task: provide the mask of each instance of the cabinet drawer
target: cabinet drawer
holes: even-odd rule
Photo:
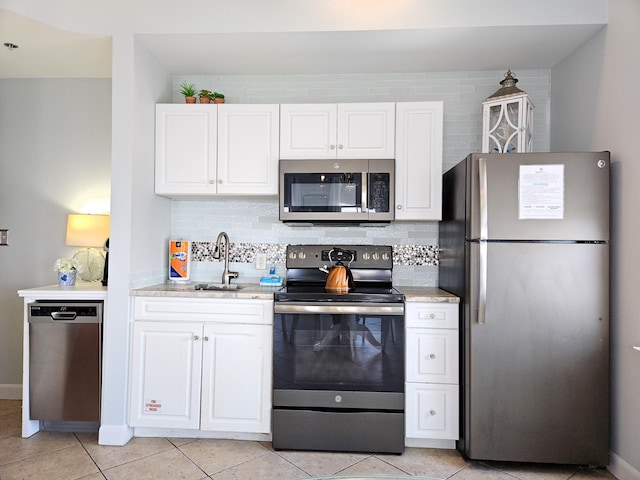
[[[459,303],[418,303],[406,302],[406,327],[438,328],[457,329],[458,327]]]
[[[458,351],[458,330],[428,329],[408,328],[407,333],[406,344],[406,381],[413,382],[458,383],[458,370],[459,366]]]
[[[134,320],[183,321],[218,322],[240,324],[273,324],[273,302],[269,300],[219,299],[208,298],[144,297],[140,296],[134,298]]]
[[[406,438],[446,439],[455,440],[459,439],[459,391],[457,385],[439,385],[406,383]]]

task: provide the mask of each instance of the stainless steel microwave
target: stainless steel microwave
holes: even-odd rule
[[[395,159],[372,159],[316,160],[297,159],[279,161],[279,219],[284,222],[332,223],[353,222],[391,222],[394,218]]]

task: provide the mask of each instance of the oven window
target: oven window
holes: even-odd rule
[[[284,201],[285,211],[292,212],[362,212],[362,173],[340,173],[322,174],[318,173],[290,174],[285,173],[284,177],[285,187],[285,197]]]
[[[312,314],[279,314],[274,317],[274,387],[278,389],[299,390],[340,390],[378,392],[404,392],[404,321],[402,315]]]

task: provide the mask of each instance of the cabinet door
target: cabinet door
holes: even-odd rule
[[[200,389],[202,350],[202,323],[134,322],[130,383],[129,425],[136,426],[174,428],[198,428],[200,416]]]
[[[337,158],[394,158],[395,150],[395,103],[351,103],[349,104],[338,104],[337,133]]]
[[[203,363],[202,406],[201,429],[227,432],[270,433],[271,416],[272,325],[263,325],[206,324],[204,328],[205,347]]]
[[[459,365],[458,354],[458,330],[436,329],[408,328],[407,333],[406,358],[406,381],[413,382],[458,383],[458,369]]]
[[[280,158],[287,159],[319,159],[336,158],[336,138],[337,106],[333,104],[298,104],[288,105],[280,105]]]
[[[216,150],[217,128],[217,106],[213,105],[161,104],[156,106],[155,193],[161,195],[194,195],[211,194],[216,192]]]
[[[458,408],[459,404],[458,391],[458,385],[439,385],[406,383],[406,409],[405,416],[406,438],[444,439],[457,440],[459,436],[459,417]]]
[[[218,105],[218,177],[217,194],[264,195],[277,195],[278,191],[279,120],[279,105]]]
[[[443,102],[411,102],[396,104],[396,193],[396,209],[395,216],[396,220],[442,220],[442,170],[443,148]]]

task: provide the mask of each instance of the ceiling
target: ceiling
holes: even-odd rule
[[[176,75],[209,75],[378,73],[499,70],[509,68],[513,69],[552,68],[602,28],[603,24],[577,24],[573,25],[541,25],[519,26],[304,32],[181,34],[138,34],[138,38],[169,72]],[[19,46],[13,50],[0,46],[0,78],[57,78],[74,77],[103,78],[111,76],[111,37],[81,34],[63,31],[10,11],[0,8],[0,44],[8,41]]]

